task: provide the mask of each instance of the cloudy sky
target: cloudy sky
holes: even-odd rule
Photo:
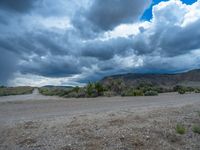
[[[171,73],[184,71],[192,69],[200,68],[200,0],[125,0],[0,0],[0,84],[13,86],[24,85],[40,86],[52,84],[55,85],[83,85],[89,81],[94,81],[109,75],[126,73],[131,72]]]

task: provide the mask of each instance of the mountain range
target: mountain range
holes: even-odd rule
[[[181,73],[165,74],[155,74],[151,73],[147,74],[137,73],[132,73],[116,75],[106,77],[101,80],[101,83],[106,83],[111,81],[112,80],[123,80],[126,85],[134,86],[138,86],[141,83],[148,83],[163,87],[172,87],[178,85],[194,87],[200,87],[200,69],[195,69],[197,70],[193,70],[186,72]]]

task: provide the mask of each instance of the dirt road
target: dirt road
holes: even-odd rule
[[[32,94],[19,95],[9,96],[4,96],[0,97],[0,103],[3,102],[16,102],[20,101],[20,102],[24,101],[28,101],[35,100],[33,101],[42,100],[48,100],[55,99],[55,97],[48,96],[44,96],[39,93],[38,89],[34,89]],[[56,97],[56,99],[62,99],[57,97]]]
[[[124,111],[128,111],[129,109],[134,110],[145,110],[162,107],[170,107],[183,106],[189,104],[193,104],[197,102],[200,102],[200,98],[199,94],[192,94],[180,95],[176,93],[161,94],[161,95],[153,97],[116,97],[108,98],[104,97],[85,99],[87,98],[73,99],[64,99],[56,97],[48,97],[40,95],[37,90],[34,90],[33,94],[16,96],[0,97],[0,123],[10,122],[11,123],[16,121],[25,120],[44,119],[62,116],[80,115],[88,113],[97,113],[101,112]]]

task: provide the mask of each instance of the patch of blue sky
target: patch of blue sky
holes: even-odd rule
[[[147,20],[148,21],[152,19],[152,10],[153,6],[163,1],[170,1],[168,0],[153,0],[153,1],[150,7],[146,10],[145,11],[142,16],[141,19],[142,20]],[[189,4],[192,4],[198,0],[181,0],[183,3],[191,5]]]

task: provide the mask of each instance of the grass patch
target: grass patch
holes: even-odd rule
[[[200,125],[194,125],[192,129],[193,132],[196,133],[200,134]]]
[[[179,124],[177,124],[176,127],[176,131],[177,133],[182,135],[186,133],[186,129],[183,125]]]
[[[0,96],[16,95],[29,94],[31,94],[34,88],[32,87],[1,87],[0,90]]]

